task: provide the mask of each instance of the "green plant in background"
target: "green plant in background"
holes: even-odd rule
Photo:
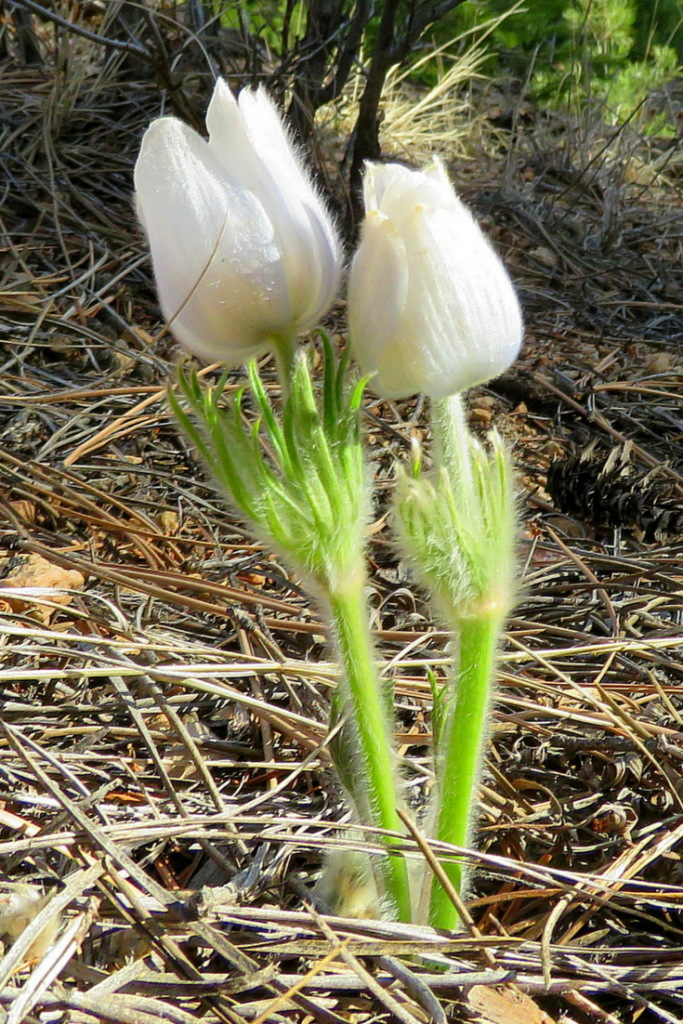
[[[573,37],[578,38],[585,35],[591,45],[591,55],[596,73],[603,77],[609,75],[615,65],[627,58],[632,46],[632,35],[635,13],[633,0],[573,0],[572,4],[566,7],[563,16]]]
[[[666,46],[674,49],[679,62],[683,61],[683,0],[636,0],[636,15],[634,25],[634,45],[631,55],[636,60],[645,60],[654,46]]]
[[[306,23],[306,6],[303,0],[297,0],[293,3],[285,3],[280,0],[243,0],[238,4],[216,4],[221,25],[248,38],[257,39],[267,52],[273,54],[286,53],[295,47]]]
[[[500,71],[511,70],[523,79],[530,75],[528,86],[530,93],[543,103],[561,107],[569,105],[580,110],[592,102],[607,122],[615,125],[635,116],[639,128],[649,133],[672,134],[674,127],[665,113],[651,113],[646,101],[648,94],[674,80],[683,61],[683,3],[679,0],[541,0],[511,13],[509,0],[471,0],[435,27],[435,40],[441,41],[444,34],[461,32],[465,25],[473,26],[494,15],[509,14],[495,29],[491,46]]]
[[[673,81],[678,75],[680,70],[676,53],[672,47],[653,45],[649,60],[630,62],[616,73],[611,81],[599,83],[599,91],[604,98],[606,109],[610,112],[611,122],[617,124],[622,123],[637,113],[652,91],[660,88]],[[655,113],[646,108],[643,117],[638,118],[639,127],[648,135],[675,136],[676,130],[669,113],[666,109]]]
[[[651,90],[661,87],[676,76],[678,68],[677,54],[671,46],[654,43],[642,59],[633,59],[636,0],[574,0],[563,13],[563,19],[569,30],[570,38],[551,68],[536,71],[532,80],[532,90],[540,97],[555,104],[576,102],[583,103],[590,99],[600,103],[607,123],[618,124],[634,116],[645,102]],[[666,132],[666,115],[661,115],[648,122],[640,117],[639,124],[649,133]]]

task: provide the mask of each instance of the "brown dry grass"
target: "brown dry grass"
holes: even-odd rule
[[[677,179],[633,182],[643,150],[523,107],[490,94],[487,108],[510,141],[497,155],[451,168],[463,192],[487,222],[521,290],[528,326],[526,352],[513,373],[471,396],[472,421],[485,430],[494,419],[513,440],[523,490],[522,589],[503,654],[485,785],[470,907],[477,932],[458,938],[415,927],[320,917],[305,897],[326,848],[380,848],[349,829],[329,766],[324,725],[337,669],[327,661],[323,626],[295,580],[227,514],[169,418],[163,395],[178,352],[160,325],[145,247],[131,211],[131,172],[141,131],[159,109],[162,93],[133,57],[43,25],[44,66],[24,66],[12,51],[0,66],[4,108],[0,152],[6,187],[0,213],[2,236],[0,422],[0,704],[0,872],[7,901],[15,884],[35,884],[50,900],[0,960],[0,1015],[3,1020],[158,1022],[269,1020],[323,1021],[495,1019],[680,1020],[682,1003],[683,661],[681,546],[676,536],[646,544],[631,530],[602,529],[553,507],[544,486],[550,461],[592,441],[606,452],[630,439],[640,468],[658,466],[674,497],[681,495],[682,267],[683,211]],[[401,744],[414,812],[429,781],[428,669],[445,670],[445,640],[395,558],[380,503],[371,546],[376,631],[382,663],[395,680]],[[423,431],[422,404],[375,402],[366,410],[381,499],[412,433]],[[188,57],[177,106],[201,111],[211,74],[193,72]],[[58,914],[59,936],[37,957],[36,936]]]

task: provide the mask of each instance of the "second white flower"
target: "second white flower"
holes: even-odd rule
[[[366,214],[361,241],[352,265],[348,302],[350,339],[355,358],[364,373],[375,373],[371,386],[382,396],[398,398],[421,392],[435,398],[446,397],[498,376],[513,363],[521,346],[523,326],[519,302],[507,271],[468,210],[457,197],[440,163],[431,172],[416,172],[396,164],[368,165],[364,185]]]

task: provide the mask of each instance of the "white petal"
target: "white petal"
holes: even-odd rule
[[[521,346],[523,329],[518,299],[506,270],[466,209],[459,203],[460,211],[426,211],[421,223],[420,244],[430,258],[417,266],[415,287],[421,290],[424,321],[432,321],[425,335],[434,339],[435,361],[438,368],[429,391],[435,398],[461,391],[499,375],[515,360]]]
[[[388,194],[402,194],[413,187],[415,173],[399,164],[375,164],[367,163],[364,181],[364,197],[367,211],[378,209],[385,213],[387,212],[384,206],[385,199]]]
[[[294,330],[308,325],[314,311],[327,309],[337,291],[341,267],[340,248],[331,218],[298,158],[279,114],[265,90],[242,90],[237,103],[224,81],[218,80],[207,116],[211,147],[228,174],[236,178],[259,199],[273,227],[274,239],[282,255],[288,286]],[[327,283],[331,274],[336,282],[331,295]]]
[[[318,217],[316,211],[305,206],[306,215],[309,219],[310,236],[311,244],[304,260],[293,269],[299,276],[298,285],[302,299],[300,306],[296,309],[292,298],[293,314],[296,319],[296,329],[302,332],[316,326],[332,304],[339,290],[341,275],[341,255],[336,236],[330,236],[327,221]]]
[[[401,375],[402,355],[398,354],[398,364],[386,355],[397,343],[405,311],[409,280],[404,244],[391,222],[378,211],[371,211],[364,222],[362,239],[353,261],[350,274],[348,296],[349,334],[355,357],[363,373],[378,373],[376,385],[381,394],[393,395],[396,374]]]
[[[244,90],[239,98],[249,137],[255,152],[270,173],[272,184],[268,194],[275,198],[270,206],[265,196],[260,196],[269,212],[276,231],[279,235],[289,281],[292,310],[298,322],[310,326],[309,320],[316,319],[328,308],[338,288],[341,271],[341,251],[336,230],[329,213],[314,185],[275,106],[264,89],[260,88],[254,92]]]
[[[368,165],[372,174],[365,190],[366,210],[377,209],[392,219],[398,218],[415,204],[443,207],[444,203],[453,194],[449,184],[445,195],[442,183],[437,174],[430,174],[411,170],[399,164]]]
[[[234,363],[242,361],[245,351],[262,347],[269,332],[286,327],[290,316],[283,266],[266,216],[252,194],[226,180],[222,170],[206,143],[186,125],[169,117],[153,123],[144,138],[135,173],[137,200],[144,213],[144,223],[149,236],[161,305],[174,333],[183,343],[204,357]]]
[[[238,99],[250,142],[258,158],[269,171],[276,186],[282,194],[306,203],[319,203],[308,174],[298,156],[293,142],[277,109],[263,87],[256,90],[243,90]]]
[[[247,189],[259,200],[272,226],[274,241],[284,259],[291,308],[298,313],[304,300],[301,283],[297,275],[301,272],[310,283],[311,269],[305,265],[312,246],[310,222],[300,201],[301,176],[278,115],[264,92],[254,93],[250,90],[243,90],[237,103],[225,81],[218,79],[207,114],[210,148],[220,162],[227,176]],[[269,160],[263,159],[268,133],[270,137]],[[273,173],[274,162],[270,163],[275,153],[279,159],[278,174]],[[316,267],[312,271],[315,284]]]
[[[166,117],[153,124],[145,135],[136,167],[136,200],[140,219],[149,236],[161,306],[175,335],[193,351],[209,359],[235,364],[266,348],[268,339],[312,326],[334,300],[341,271],[340,248],[332,220],[300,164],[276,110],[264,91],[242,93],[238,104],[225,81],[217,81],[207,115],[209,143],[176,119]]]
[[[209,138],[209,146],[214,156],[221,164],[226,176],[236,183],[240,184],[257,195],[274,186],[271,176],[256,153],[249,135],[242,111],[226,82],[222,79],[217,79],[207,112],[206,121]]]
[[[463,206],[458,210],[420,209],[409,224],[410,230],[403,235],[410,256],[410,291],[415,301],[409,304],[410,324],[406,324],[406,333],[411,336],[421,364],[420,389],[433,397],[441,397],[461,391],[499,375],[516,358],[522,339],[521,315],[514,290],[505,269]]]

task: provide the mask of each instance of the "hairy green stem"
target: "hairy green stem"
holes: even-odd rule
[[[354,579],[337,587],[328,596],[343,672],[346,701],[351,712],[350,726],[355,732],[360,760],[357,770],[362,777],[354,789],[367,795],[367,808],[373,825],[391,832],[403,832],[403,825],[397,813],[398,801],[394,757],[381,688],[377,675],[364,594],[364,577],[359,573]],[[391,848],[400,845],[401,839],[387,835],[384,840],[390,852],[382,864],[384,888],[398,919],[407,922],[411,920],[411,906],[407,868],[404,858],[397,853],[392,855]]]
[[[288,398],[291,392],[297,351],[297,336],[282,336],[273,339],[275,343],[273,350],[276,362],[281,389],[281,396],[283,404]]]
[[[473,806],[487,731],[487,718],[495,666],[495,658],[503,623],[499,609],[482,608],[480,612],[459,620],[457,632],[460,640],[460,655],[456,688],[441,741],[437,770],[439,789],[439,803],[434,838],[439,841],[463,847],[468,845]],[[429,923],[436,928],[451,929],[458,928],[459,918],[457,912],[440,883],[434,878],[431,895]],[[463,880],[462,864],[444,859],[442,865],[454,887],[460,892]]]
[[[435,457],[436,464],[447,469],[455,486],[457,482],[459,500],[469,502],[473,479],[470,450],[470,438],[464,401],[460,393],[441,399],[433,399],[431,407],[431,420],[434,437]]]

